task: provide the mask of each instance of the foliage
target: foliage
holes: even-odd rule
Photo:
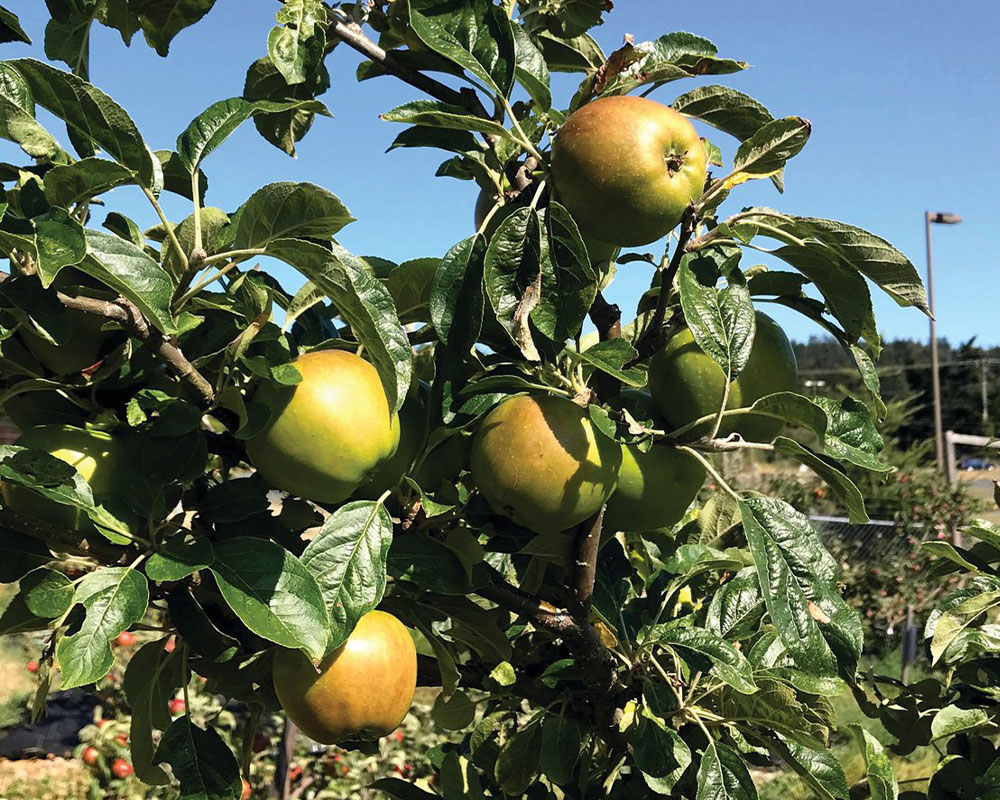
[[[244,96],[220,99],[179,131],[172,150],[152,150],[122,107],[87,81],[87,41],[92,23],[111,25],[128,42],[137,31],[163,56],[176,34],[211,10],[212,0],[117,3],[83,0],[54,7],[45,52],[73,72],[25,57],[0,63],[0,135],[22,146],[29,163],[4,166],[0,250],[12,266],[0,286],[0,339],[5,407],[22,394],[63,405],[63,415],[114,434],[125,452],[114,490],[98,492],[79,471],[45,452],[11,444],[0,451],[2,483],[37,495],[37,516],[0,509],[5,559],[0,580],[20,583],[0,630],[50,630],[41,657],[39,707],[54,668],[65,686],[92,686],[107,674],[113,638],[137,624],[163,631],[134,656],[123,678],[130,710],[130,756],[139,780],[176,787],[182,798],[236,799],[252,736],[233,754],[219,717],[170,716],[168,700],[202,676],[209,692],[246,707],[251,721],[278,710],[270,673],[276,647],[298,649],[317,660],[339,646],[364,611],[376,605],[413,628],[421,653],[419,678],[443,688],[431,716],[451,740],[432,750],[433,785],[383,777],[372,787],[395,798],[501,796],[756,798],[748,766],[779,759],[824,798],[848,798],[845,772],[827,747],[834,722],[829,698],[856,684],[863,626],[838,591],[839,568],[803,515],[783,500],[733,488],[717,472],[718,453],[753,448],[787,456],[818,472],[854,521],[868,519],[855,470],[885,472],[876,420],[885,414],[874,364],[882,349],[871,302],[871,283],[903,305],[927,310],[917,271],[905,256],[875,234],[839,222],[753,207],[725,216],[719,208],[746,181],[766,178],[783,190],[786,163],[806,145],[811,127],[802,117],[775,118],[761,103],[725,85],[666,87],[694,76],[724,76],[747,68],[699,36],[675,32],[605,55],[586,32],[612,4],[539,0],[485,0],[393,0],[328,8],[315,0],[288,0],[279,11],[265,58],[250,66]],[[428,95],[383,112],[383,120],[405,124],[394,146],[439,148],[448,154],[438,174],[477,182],[494,205],[517,208],[491,230],[488,221],[446,253],[398,264],[352,255],[333,238],[353,218],[335,194],[311,184],[271,183],[229,210],[206,206],[207,176],[234,130],[252,119],[264,138],[288,152],[327,109],[316,97],[330,84],[322,60],[335,44],[364,53],[359,80],[392,75]],[[602,531],[600,511],[575,531],[531,534],[485,504],[463,466],[435,481],[422,477],[451,439],[464,443],[493,405],[524,391],[576,399],[600,436],[638,447],[678,445],[710,471],[715,488],[699,515],[670,532]],[[623,255],[658,265],[654,283],[628,321],[602,295],[612,278],[550,186],[549,153],[567,113],[595,99],[664,87],[688,115],[717,129],[705,146],[716,167],[664,252]],[[338,508],[288,496],[273,505],[270,485],[249,470],[245,442],[269,426],[271,409],[256,390],[297,386],[296,355],[322,346],[362,352],[378,373],[390,410],[400,409],[415,378],[427,381],[426,436],[405,480],[390,494]],[[620,408],[620,385],[643,386],[646,364],[684,320],[700,346],[734,379],[752,342],[752,309],[768,301],[796,309],[834,336],[857,368],[864,390],[840,400],[782,392],[755,399],[752,412],[796,425],[771,443],[716,438],[726,407],[679,430],[664,431]],[[23,350],[25,336],[65,347],[77,336],[69,311],[101,317],[99,362],[61,375]],[[883,745],[859,729],[856,739],[872,797],[896,797],[896,782]],[[136,184],[162,222],[147,232],[112,207],[111,187]],[[949,659],[990,645],[990,630],[965,631],[975,610],[956,605]],[[309,282],[294,296],[246,262],[260,255],[284,260]],[[742,263],[743,251],[766,240],[789,269],[769,271]],[[959,707],[942,717],[943,736],[984,721],[984,709]],[[78,509],[86,529],[71,532],[43,519],[47,503]],[[169,221],[158,199],[167,191],[191,200],[190,217]],[[583,74],[571,100],[552,96],[552,71]],[[36,120],[39,106],[67,126],[57,139]],[[602,340],[587,351],[579,338],[588,315]],[[388,548],[370,526],[392,520]],[[379,48],[363,33],[365,23],[378,33]],[[717,308],[709,324],[696,309]]]

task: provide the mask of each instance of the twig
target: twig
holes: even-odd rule
[[[585,624],[590,610],[596,576],[597,558],[600,544],[605,505],[598,512],[580,526],[580,532],[577,544],[577,555],[574,572],[572,590],[576,606],[574,615],[581,624]]]
[[[210,405],[214,402],[215,394],[211,385],[185,356],[181,350],[160,332],[151,326],[138,309],[130,300],[121,296],[113,301],[106,301],[93,298],[67,295],[57,291],[57,297],[65,307],[104,317],[119,323],[126,329],[131,336],[144,342],[165,362],[178,377],[191,385],[201,396],[204,405]]]
[[[327,30],[351,48],[372,60],[380,63],[388,73],[442,102],[463,107],[475,115],[487,119],[493,119],[472,89],[456,90],[430,77],[399,62],[392,53],[386,51],[366,36],[358,24],[334,19]]]
[[[662,331],[668,300],[674,280],[680,267],[681,260],[685,253],[687,243],[694,231],[694,218],[693,207],[689,207],[683,216],[677,244],[669,264],[660,274],[660,283],[656,306],[648,328],[636,343],[640,359],[650,356],[658,349],[661,343]]]
[[[596,327],[601,341],[617,339],[621,337],[621,310],[617,304],[608,303],[601,292],[598,291],[589,311],[589,317]],[[599,370],[594,373],[593,377],[595,392],[603,399],[618,396],[622,383],[611,375]]]

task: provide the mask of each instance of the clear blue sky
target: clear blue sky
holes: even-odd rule
[[[765,204],[790,212],[840,219],[877,232],[906,252],[923,274],[925,263],[922,217],[925,208],[960,213],[966,221],[958,226],[934,226],[939,333],[955,342],[978,336],[980,344],[1000,344],[997,238],[1000,204],[997,132],[1000,127],[1000,79],[994,53],[1000,25],[1000,4],[975,0],[942,3],[925,0],[806,2],[795,0],[719,0],[708,5],[657,0],[618,0],[608,22],[594,33],[607,53],[617,47],[626,32],[640,42],[673,30],[687,30],[714,40],[723,55],[751,62],[752,70],[719,79],[759,99],[777,116],[797,114],[811,119],[814,133],[804,151],[788,167],[783,198],[765,181],[738,188],[723,209],[734,211],[743,205]],[[360,57],[341,45],[327,62],[334,85],[324,98],[336,118],[319,118],[293,161],[265,142],[249,123],[203,164],[211,182],[207,202],[231,211],[260,185],[277,180],[311,180],[337,193],[358,219],[338,237],[353,252],[397,260],[439,254],[470,233],[474,184],[432,177],[441,153],[412,150],[384,151],[401,127],[377,120],[380,113],[419,94],[389,77],[358,84],[353,74]],[[277,4],[266,0],[219,0],[212,14],[174,39],[169,59],[161,59],[138,39],[127,50],[116,33],[96,25],[92,43],[91,80],[126,107],[153,148],[173,148],[176,135],[209,103],[241,93],[246,66],[266,52],[266,38]],[[918,311],[902,309],[876,291],[876,314],[885,337],[925,338],[928,323]],[[41,0],[8,0],[36,45],[0,45],[0,56],[41,55],[45,13]],[[635,264],[621,267],[611,297],[630,309],[650,278],[648,270]],[[144,225],[156,221],[135,190],[118,189],[111,197]],[[793,315],[777,314],[795,340],[819,331]],[[670,84],[653,97],[666,103],[696,85],[692,81]],[[577,78],[561,76],[556,83],[557,104],[566,105]],[[191,212],[186,202],[169,195],[168,213],[179,219]],[[704,130],[731,158],[735,143],[711,129]],[[0,160],[17,160],[20,152],[0,142]],[[279,277],[293,290],[302,280],[283,268]],[[65,132],[53,124],[52,131],[65,144]]]

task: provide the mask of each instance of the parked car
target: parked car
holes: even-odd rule
[[[958,464],[958,469],[971,471],[978,470],[992,470],[996,466],[993,462],[986,458],[973,456],[964,458]]]

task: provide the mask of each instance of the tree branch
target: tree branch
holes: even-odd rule
[[[597,292],[588,314],[597,329],[601,342],[621,338],[621,310],[617,304],[608,303],[601,292]],[[597,395],[604,400],[618,395],[621,388],[621,382],[612,376],[600,370],[595,370],[592,378]]]
[[[677,244],[668,267],[661,270],[659,292],[655,309],[648,328],[635,344],[641,360],[656,352],[662,343],[662,330],[669,296],[683,256],[686,252],[686,246],[694,231],[694,218],[693,207],[689,206],[682,219],[680,232]]]
[[[120,560],[122,554],[127,552],[126,548],[113,545],[100,537],[99,533],[94,532],[92,540],[78,533],[72,532],[43,520],[25,516],[16,512],[8,507],[0,509],[0,527],[42,541],[53,550],[83,557],[96,558],[108,563],[114,563]]]
[[[614,661],[586,616],[581,619],[532,596],[506,582],[498,580],[477,589],[477,593],[496,604],[530,620],[537,626],[561,638],[577,657],[585,678],[598,696],[604,698],[609,696],[616,680],[616,669]]]
[[[589,615],[596,575],[597,558],[600,545],[605,505],[596,514],[581,525],[576,549],[577,554],[573,577],[572,591],[575,603],[574,615],[580,623],[585,623]]]
[[[135,305],[125,297],[120,297],[113,301],[106,301],[87,297],[67,295],[57,291],[57,297],[65,307],[104,317],[120,323],[131,336],[144,342],[156,353],[179,378],[192,386],[199,394],[204,405],[211,405],[214,401],[214,390],[211,385],[185,356],[181,350],[166,337],[150,325]]]
[[[492,119],[473,89],[467,88],[457,90],[399,62],[392,53],[386,51],[366,36],[358,24],[334,19],[327,30],[350,47],[368,58],[381,64],[388,73],[442,102],[462,107],[477,116],[487,119]]]

